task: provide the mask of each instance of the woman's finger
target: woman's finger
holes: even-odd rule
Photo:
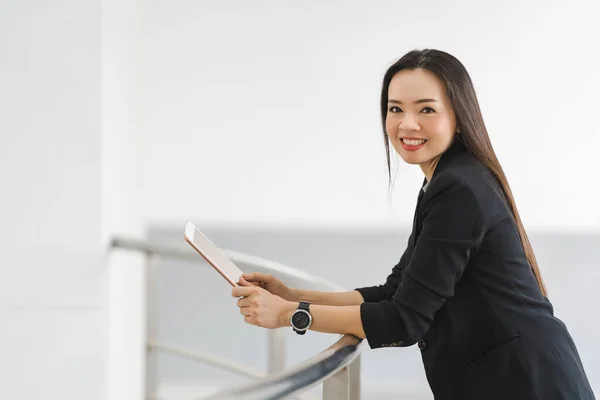
[[[252,272],[254,273],[242,274],[243,278],[250,282],[254,281],[255,282],[261,282],[267,284],[273,281],[273,276],[269,274],[266,274],[258,272]]]
[[[251,294],[253,291],[255,287],[251,285],[252,286],[237,286],[232,289],[232,296],[235,297],[247,296]]]
[[[237,302],[237,306],[241,308],[242,307],[248,307],[251,305],[251,301],[253,301],[247,297],[241,297]]]
[[[252,283],[248,282],[242,275],[239,280],[240,285],[245,286],[243,287],[253,286]]]
[[[251,312],[250,307],[241,307],[240,310],[240,314],[244,315],[245,316],[250,316],[251,314]]]

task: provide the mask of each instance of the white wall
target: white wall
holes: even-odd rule
[[[101,228],[101,96],[100,1],[65,0],[52,3],[20,0],[0,3],[0,273],[0,399],[102,399],[104,395],[104,369],[106,324],[102,233]]]
[[[0,399],[142,399],[145,341],[143,276],[143,257],[130,254],[107,251],[110,238],[116,234],[142,235],[143,231],[137,208],[136,129],[137,61],[136,57],[139,10],[137,0],[61,1],[51,3],[30,0],[0,3],[0,174],[0,336]]]
[[[481,2],[476,0],[411,2],[387,1],[374,2],[344,1],[317,2],[269,1],[176,2],[156,0],[147,3],[144,67],[143,187],[145,219],[153,221],[183,221],[193,215],[201,224],[334,225],[363,225],[404,226],[410,221],[422,175],[418,168],[401,164],[391,208],[388,202],[385,166],[378,111],[380,81],[387,66],[412,48],[439,48],[458,56],[472,75],[494,146],[511,184],[524,221],[530,230],[600,231],[600,210],[596,185],[591,184],[599,170],[595,153],[600,144],[600,129],[595,118],[599,88],[597,40],[600,30],[595,20],[600,13],[600,3],[594,0]]]

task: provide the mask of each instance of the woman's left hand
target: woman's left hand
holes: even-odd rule
[[[292,302],[287,301],[278,296],[274,295],[262,288],[251,284],[242,277],[238,283],[243,286],[237,286],[232,289],[232,297],[241,297],[237,302],[240,312],[244,317],[245,322],[254,325],[265,328],[273,329],[289,325],[289,319],[294,310],[296,305]]]

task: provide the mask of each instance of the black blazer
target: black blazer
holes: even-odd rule
[[[525,255],[515,223],[499,184],[489,170],[468,153],[462,142],[456,140],[440,159],[431,180],[419,193],[413,226],[406,250],[382,286],[358,288],[365,301],[360,307],[361,319],[370,348],[409,346],[418,342],[428,381],[436,399],[516,400],[595,399],[575,345],[563,322],[554,317],[552,304],[542,294]]]

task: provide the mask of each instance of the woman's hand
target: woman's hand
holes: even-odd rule
[[[297,305],[271,293],[268,291],[247,281],[242,277],[239,282],[241,286],[234,287],[232,290],[232,297],[241,297],[237,302],[240,312],[244,317],[245,322],[254,325],[265,328],[273,329],[289,325],[289,320]]]
[[[243,279],[252,284],[263,288],[272,294],[280,297],[283,299],[290,301],[294,301],[292,292],[294,290],[288,287],[278,279],[273,276],[274,275],[255,272],[253,273],[247,273],[242,275]]]

